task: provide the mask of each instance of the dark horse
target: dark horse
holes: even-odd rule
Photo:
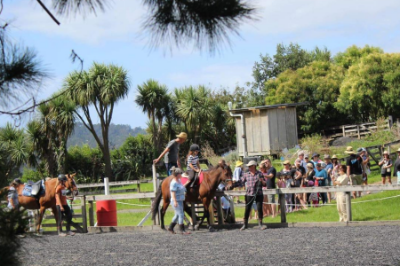
[[[222,182],[226,182],[226,189],[228,190],[232,188],[232,172],[229,165],[219,165],[203,173],[204,177],[200,186],[190,188],[186,194],[184,205],[184,211],[191,216],[191,210],[187,203],[203,203],[204,207],[204,217],[197,225],[193,225],[193,229],[198,228],[203,222],[206,217],[209,230],[213,230],[210,224],[209,211],[209,207],[212,199],[214,198],[217,187]],[[170,203],[170,183],[173,177],[174,176],[169,176],[161,183],[152,206],[152,219],[154,220],[159,208],[161,198],[163,198],[163,205],[161,211],[161,228],[165,230],[164,217],[167,209]]]

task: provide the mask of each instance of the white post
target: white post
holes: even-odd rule
[[[109,186],[109,179],[110,178],[106,177],[105,176],[104,181],[105,195],[110,195]]]
[[[157,179],[156,166],[154,163],[152,166],[153,182],[153,190],[155,194],[157,191]]]

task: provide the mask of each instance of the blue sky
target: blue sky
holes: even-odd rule
[[[354,0],[350,1],[336,0],[254,0],[249,2],[258,8],[258,20],[242,25],[239,30],[241,37],[231,36],[232,45],[214,56],[195,50],[190,46],[170,51],[167,46],[162,46],[155,50],[150,50],[147,44],[148,37],[141,29],[141,24],[147,12],[139,0],[114,0],[105,13],[67,18],[58,16],[62,26],[57,26],[34,0],[5,0],[1,21],[12,21],[9,31],[11,40],[35,48],[41,60],[51,75],[51,79],[44,81],[40,87],[40,92],[35,96],[37,100],[44,99],[60,89],[62,81],[69,72],[78,69],[78,64],[73,64],[69,58],[72,48],[84,59],[84,69],[89,68],[93,61],[105,63],[113,63],[124,67],[128,72],[131,84],[129,96],[118,103],[113,118],[113,124],[128,124],[134,127],[146,127],[147,117],[134,102],[137,86],[152,78],[167,86],[171,90],[177,87],[202,84],[212,89],[226,88],[232,89],[237,85],[244,86],[246,82],[252,81],[252,67],[262,53],[273,55],[277,44],[294,42],[309,50],[316,46],[328,48],[334,54],[342,51],[354,44],[360,46],[368,45],[379,46],[387,52],[400,52],[400,1],[394,0],[371,1],[367,0]],[[4,126],[6,122],[13,120],[3,115],[0,119],[0,126]],[[23,118],[22,125],[31,119],[33,115],[27,115]],[[50,1],[43,1],[50,7]]]

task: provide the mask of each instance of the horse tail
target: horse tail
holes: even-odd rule
[[[159,207],[162,197],[162,182],[161,182],[157,191],[156,196],[153,202],[152,207],[152,220],[154,220],[156,215],[158,212]]]

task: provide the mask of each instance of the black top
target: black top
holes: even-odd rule
[[[275,181],[276,179],[276,174],[277,172],[275,168],[273,167],[272,166],[269,170],[268,168],[267,175],[271,175],[272,173],[273,177],[271,178],[266,178],[266,185],[267,189],[275,189],[276,187]]]
[[[362,173],[362,159],[360,156],[356,155],[351,155],[351,156],[347,158],[346,162],[346,166],[350,166],[350,175],[361,175]]]
[[[395,162],[394,165],[393,177],[394,176],[396,176],[398,171],[400,171],[400,158],[398,157]]]

